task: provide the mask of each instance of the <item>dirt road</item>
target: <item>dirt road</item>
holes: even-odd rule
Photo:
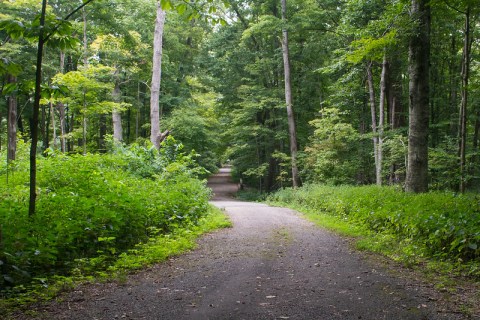
[[[210,185],[216,194],[213,204],[226,210],[235,227],[204,236],[196,250],[129,277],[124,284],[113,283],[90,285],[79,288],[70,294],[62,301],[47,307],[44,319],[219,319],[323,319],[462,319],[461,315],[437,310],[428,293],[408,280],[395,278],[387,274],[381,267],[369,262],[361,255],[350,250],[346,241],[307,222],[292,210],[272,207],[262,204],[235,201],[230,197],[236,186],[228,181],[228,171],[223,171],[211,180]]]

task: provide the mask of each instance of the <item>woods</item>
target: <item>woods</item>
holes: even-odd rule
[[[28,219],[54,220],[77,215],[84,231],[88,211],[97,206],[121,206],[122,218],[109,211],[94,228],[118,228],[120,233],[89,232],[77,237],[97,248],[106,236],[114,242],[128,233],[137,235],[128,245],[149,237],[151,230],[124,230],[130,222],[115,223],[124,218],[168,233],[172,221],[193,214],[192,225],[206,208],[208,194],[200,180],[226,162],[232,165],[234,178],[262,193],[306,185],[394,186],[396,192],[423,193],[430,191],[463,193],[476,198],[480,187],[480,10],[475,0],[431,1],[327,0],[204,1],[142,0],[46,1],[18,0],[0,2],[0,175],[1,183],[0,239],[2,270],[38,259],[60,264],[70,262],[56,261],[65,248],[36,257],[41,231],[33,228]],[[137,195],[149,208],[136,207],[138,199],[131,199],[133,207],[114,199],[127,196],[121,189],[144,184],[163,192],[171,187],[175,195],[158,199],[147,191]],[[479,236],[472,233],[462,248],[462,258],[477,259]],[[82,196],[72,187],[84,179],[103,186],[95,196],[82,185]],[[198,201],[191,209],[178,204],[186,200],[176,194],[189,187]],[[144,222],[134,221],[133,212],[156,211]],[[10,217],[18,218],[24,234],[11,233]],[[156,200],[167,203],[168,209],[150,209]],[[87,203],[78,211],[74,204],[77,196]],[[96,196],[111,199],[90,204]],[[10,276],[4,282],[9,286],[17,280]],[[452,234],[444,243],[461,238]],[[124,180],[114,180],[115,169]],[[60,193],[54,185],[64,180]],[[78,251],[89,251],[76,241]],[[30,208],[26,210],[25,203],[28,192]],[[23,244],[16,248],[15,237]],[[30,168],[25,156],[28,148]]]
[[[233,162],[236,174],[253,187],[265,191],[307,182],[404,185],[406,191],[424,192],[430,189],[477,190],[478,180],[478,71],[478,10],[467,0],[454,3],[333,1],[321,3],[313,1],[267,1],[260,4],[247,1],[178,3],[135,0],[119,3],[113,1],[85,2],[67,24],[65,16],[76,9],[61,1],[49,2],[45,28],[49,31],[43,76],[43,99],[39,108],[40,152],[52,147],[69,152],[97,152],[105,149],[103,141],[108,134],[127,144],[141,138],[149,139],[158,148],[161,134],[176,127],[169,118],[175,109],[192,109],[200,123],[217,123],[207,129],[214,136],[221,136],[222,145],[208,151],[216,164],[228,159]],[[32,106],[34,73],[24,62],[34,59],[39,20],[38,5],[25,0],[2,3],[2,26],[4,41],[2,45],[2,94],[6,99],[1,105],[3,146],[10,148],[9,159],[13,159],[18,125],[22,138],[29,140],[35,137],[35,110]],[[354,140],[341,137],[353,152],[342,153],[335,145],[318,144],[314,137],[315,125],[328,107],[338,109],[342,123],[351,125],[357,134]],[[194,95],[215,97],[213,101],[197,100]],[[47,86],[57,88],[54,95],[47,96]],[[343,168],[331,178],[332,166]],[[71,77],[81,71],[83,79]],[[199,150],[203,146],[196,144],[190,148]],[[283,99],[288,111],[282,112]],[[23,106],[16,116],[16,105]]]

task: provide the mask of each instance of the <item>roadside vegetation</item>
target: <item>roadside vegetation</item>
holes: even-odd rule
[[[196,237],[202,233],[230,225],[226,217],[208,204],[211,192],[199,178],[207,172],[194,161],[195,154],[182,153],[182,146],[170,136],[159,150],[148,145],[132,144],[127,147],[120,144],[111,144],[111,151],[106,154],[69,155],[53,152],[46,157],[39,159],[37,213],[33,216],[28,216],[28,148],[20,142],[17,160],[8,165],[0,164],[0,232],[0,295],[5,306],[51,295],[69,283],[84,280],[113,276],[163,260],[167,257],[192,248]]]
[[[298,189],[284,189],[270,195],[267,199],[270,203],[291,207],[305,213],[307,217],[320,225],[345,235],[357,237],[356,244],[358,248],[380,253],[410,266],[421,265],[434,272],[480,279],[480,198],[478,194],[458,194],[451,192],[432,192],[421,194],[404,193],[397,187],[361,186],[331,186],[311,184]]]

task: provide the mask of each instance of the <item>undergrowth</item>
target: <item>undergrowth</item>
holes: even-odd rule
[[[112,260],[110,256],[102,255],[92,258],[77,259],[77,265],[69,276],[56,276],[48,278],[41,284],[30,286],[30,290],[12,297],[0,300],[0,316],[5,317],[19,309],[28,307],[29,303],[46,301],[55,297],[62,291],[69,290],[82,283],[98,281],[115,280],[122,281],[129,272],[147,267],[194,248],[196,244],[195,240],[201,235],[222,228],[231,227],[231,223],[225,214],[215,206],[209,206],[206,214],[198,220],[198,224],[174,231],[170,234],[162,234],[153,236],[144,242],[138,243],[135,247],[120,254],[116,259]]]
[[[191,230],[203,220],[208,210],[211,191],[198,177],[205,172],[194,160],[194,154],[183,154],[181,144],[177,144],[173,138],[169,136],[159,151],[153,147],[137,145],[124,146],[112,144],[109,154],[68,155],[51,151],[44,157],[38,157],[37,209],[35,215],[28,216],[29,179],[28,160],[28,147],[20,142],[17,152],[17,160],[8,165],[0,162],[0,263],[0,298],[7,298],[25,294],[38,286],[48,287],[52,279],[74,276],[79,272],[105,270],[137,245],[158,237],[164,237],[165,241],[186,230]]]
[[[308,185],[301,188],[281,190],[267,197],[269,202],[291,207],[303,212],[311,219],[319,224],[348,236],[357,237],[356,245],[361,249],[378,252],[411,266],[428,264],[430,269],[440,269],[446,272],[480,278],[480,196],[476,194],[468,194],[462,195],[444,192],[433,192],[422,194],[404,193],[401,189],[393,187],[364,186],[360,187],[348,186],[335,187],[319,185]]]

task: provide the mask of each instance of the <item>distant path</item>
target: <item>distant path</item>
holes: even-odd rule
[[[47,307],[43,319],[159,319],[172,320],[189,319],[248,320],[271,319],[303,319],[307,320],[354,319],[461,319],[461,315],[437,311],[427,292],[406,280],[392,277],[379,267],[365,260],[362,255],[351,251],[346,241],[304,220],[293,210],[272,207],[262,204],[235,201],[229,197],[236,187],[229,179],[228,171],[223,170],[209,181],[216,195],[213,204],[226,210],[235,227],[204,236],[199,242],[198,249],[131,276],[123,283],[98,284],[82,286],[59,302]]]
[[[214,194],[213,201],[232,200],[235,194],[238,190],[238,185],[232,182],[231,175],[231,170],[228,166],[223,168],[219,169],[219,172],[208,179],[208,185],[212,190]]]

